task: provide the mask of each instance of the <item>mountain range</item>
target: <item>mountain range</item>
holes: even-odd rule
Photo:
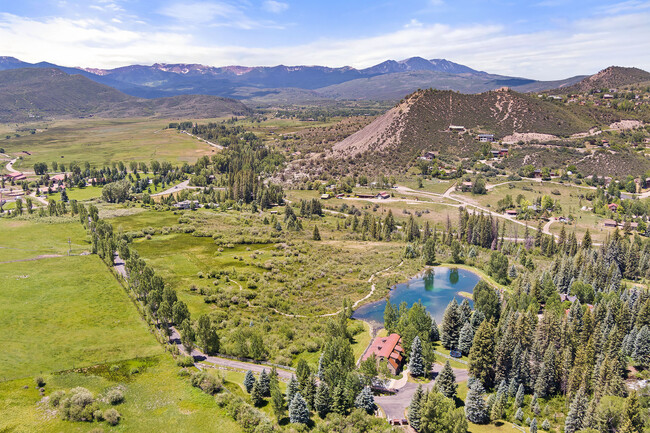
[[[350,99],[359,100],[382,100],[395,101],[420,88],[433,88],[459,91],[463,93],[478,93],[507,86],[519,91],[535,91],[572,85],[582,80],[584,76],[571,77],[560,81],[542,81],[491,74],[443,59],[427,59],[414,57],[400,61],[388,60],[363,70],[350,67],[333,68],[322,66],[287,66],[257,67],[237,66],[215,67],[196,64],[173,64],[157,63],[149,66],[133,65],[110,69],[78,68],[64,67],[45,62],[37,63],[27,63],[12,57],[0,57],[0,70],[24,68],[57,68],[69,74],[79,74],[101,84],[108,85],[129,95],[144,98],[155,98],[187,94],[200,94],[251,100],[255,103],[295,102]]]

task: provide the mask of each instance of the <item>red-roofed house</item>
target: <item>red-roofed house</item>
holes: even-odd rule
[[[379,337],[375,338],[361,360],[364,361],[375,355],[378,363],[386,361],[390,372],[394,375],[398,375],[401,370],[404,359],[404,351],[401,345],[401,339],[400,335],[394,333],[386,337]]]
[[[616,212],[619,206],[619,205],[615,203],[611,203],[607,205],[610,211]]]

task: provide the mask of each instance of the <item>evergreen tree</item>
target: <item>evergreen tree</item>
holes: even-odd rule
[[[590,249],[592,245],[592,241],[590,233],[588,229],[587,229],[584,235],[582,242],[581,247],[586,250]]]
[[[260,390],[262,394],[263,397],[267,397],[270,396],[270,379],[267,373],[266,374],[266,369],[263,369],[259,379],[260,386]]]
[[[315,225],[314,228],[313,232],[313,236],[312,237],[314,241],[320,241],[321,239],[321,238],[317,225]]]
[[[447,307],[444,313],[442,322],[441,341],[444,347],[448,349],[457,349],[459,335],[463,324],[461,321],[461,313],[459,307],[455,298],[454,298]]]
[[[250,394],[252,390],[253,386],[255,382],[255,378],[251,370],[248,370],[246,374],[243,383],[247,392]]]
[[[565,433],[573,433],[582,429],[588,403],[584,388],[580,388],[576,394],[571,404],[565,421],[565,425],[564,429]]]
[[[347,405],[344,388],[341,385],[337,385],[334,389],[332,400],[332,412],[342,415],[345,415],[347,409]]]
[[[293,423],[305,424],[309,423],[310,419],[310,414],[306,402],[299,392],[297,392],[294,397],[289,406],[289,414],[290,422]]]
[[[285,416],[286,410],[285,400],[283,395],[278,384],[274,383],[271,387],[271,402],[274,413],[278,422]]]
[[[480,380],[474,380],[469,389],[465,403],[465,413],[468,420],[473,423],[480,424],[487,422],[487,406],[484,398],[485,392]]]
[[[490,321],[484,320],[479,327],[475,335],[469,358],[469,370],[470,374],[480,381],[485,387],[489,388],[493,385],[494,377],[494,354],[495,344],[494,337],[495,331]]]
[[[365,410],[369,414],[373,414],[376,410],[376,405],[374,401],[374,397],[372,392],[369,386],[366,386],[357,396],[354,403],[356,407]]]
[[[520,384],[515,397],[515,407],[521,408],[523,405],[525,393],[525,389],[523,384]]]
[[[423,401],[424,393],[421,385],[419,385],[411,400],[410,404],[408,408],[408,421],[412,428],[416,431],[420,431],[421,421],[421,409]]]
[[[458,348],[462,353],[464,355],[468,355],[470,352],[472,344],[474,337],[474,328],[469,320],[463,326],[460,333],[458,344]]]
[[[301,392],[308,380],[311,374],[311,370],[308,364],[304,359],[300,359],[296,367],[296,374],[299,384]]]
[[[551,428],[550,422],[546,419],[542,422],[541,427],[542,429],[546,431],[549,431]]]
[[[434,264],[436,260],[435,247],[435,242],[432,238],[428,238],[423,246],[423,250],[422,257],[425,265],[430,266]]]
[[[436,380],[436,384],[440,393],[441,393],[446,397],[453,399],[456,395],[457,389],[456,378],[454,374],[449,361],[447,361],[444,366]]]
[[[552,343],[547,349],[544,356],[540,372],[539,372],[535,386],[535,391],[537,395],[543,398],[555,393],[558,379],[556,367],[556,351],[555,347]]]
[[[252,403],[256,406],[260,406],[263,402],[263,396],[259,380],[258,380],[254,382],[251,392],[251,397]]]
[[[315,398],[314,403],[314,410],[318,413],[321,418],[325,418],[325,417],[331,410],[332,403],[331,398],[329,387],[326,382],[321,382],[318,387]]]
[[[523,421],[524,414],[522,409],[520,406],[515,413],[515,416],[514,416],[517,421]]]
[[[496,421],[503,418],[505,407],[504,408],[504,403],[502,398],[495,398],[495,400],[490,411],[490,418],[492,421]]]
[[[416,377],[420,377],[425,375],[425,365],[422,353],[422,345],[419,336],[416,336],[413,341],[409,358],[409,370],[411,374]]]
[[[537,433],[538,429],[537,424],[537,418],[533,418],[530,424],[530,433]]]
[[[639,331],[636,338],[634,347],[633,358],[637,365],[644,367],[650,367],[650,330],[647,325],[644,325]]]
[[[630,427],[629,428],[631,432],[636,433],[642,433],[644,429],[644,422],[641,411],[642,411],[636,391],[632,391],[627,398],[625,404],[625,416],[629,422]]]
[[[317,376],[320,380],[324,380],[324,367],[323,362],[324,352],[320,355],[319,359]]]
[[[433,342],[439,341],[440,337],[440,335],[437,323],[436,323],[435,319],[432,319],[431,329],[430,331],[429,338],[430,336],[430,341]]]
[[[286,392],[286,397],[287,405],[291,403],[292,402],[295,395],[299,390],[299,385],[294,376],[292,375],[291,379],[287,385]]]

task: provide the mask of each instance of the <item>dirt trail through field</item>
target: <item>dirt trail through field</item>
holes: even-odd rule
[[[45,255],[40,255],[35,257],[24,259],[20,259],[0,262],[0,264],[6,264],[22,262],[35,261],[44,259],[53,258],[63,257],[62,255],[58,254],[43,254]]]

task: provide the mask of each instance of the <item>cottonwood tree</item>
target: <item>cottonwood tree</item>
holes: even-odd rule
[[[213,325],[208,315],[201,315],[197,321],[196,336],[199,345],[206,354],[210,355],[214,355],[218,353],[220,346],[220,342],[216,326]]]

